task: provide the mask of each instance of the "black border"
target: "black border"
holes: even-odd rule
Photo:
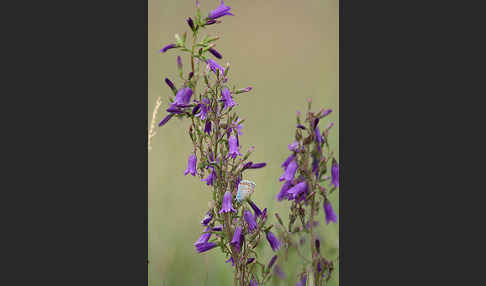
[[[464,233],[473,227],[477,214],[470,213],[482,209],[482,201],[463,192],[476,189],[482,182],[472,183],[474,171],[485,169],[465,161],[478,159],[477,149],[472,148],[479,140],[466,138],[485,128],[475,125],[483,121],[475,117],[485,113],[476,109],[483,104],[473,103],[466,95],[476,96],[481,88],[473,89],[477,73],[469,65],[477,65],[477,56],[472,52],[480,46],[464,39],[466,34],[474,42],[477,38],[474,28],[480,29],[476,22],[481,16],[473,15],[483,10],[466,5],[423,2],[417,3],[385,1],[362,1],[340,0],[340,76],[340,176],[340,285],[372,285],[462,285],[473,280],[471,269],[477,269],[482,262],[468,259],[469,254],[477,251],[471,242],[479,236]]]
[[[3,142],[13,141],[11,145],[3,148],[8,154],[2,158],[7,167],[3,181],[8,187],[3,188],[6,194],[18,197],[18,204],[7,213],[13,228],[3,228],[4,238],[12,237],[8,248],[13,252],[10,259],[4,255],[10,266],[18,266],[18,270],[7,271],[15,284],[28,284],[23,280],[32,279],[35,284],[64,285],[148,285],[147,257],[148,253],[147,174],[147,87],[148,1],[111,2],[87,1],[73,3],[44,1],[40,3],[19,3],[20,7],[4,9],[16,17],[8,22],[10,31],[1,41],[11,49],[3,66],[9,71],[4,80],[11,101],[2,105],[12,112],[4,122],[11,126],[12,134],[2,133]],[[11,206],[15,200],[5,198],[4,202]]]

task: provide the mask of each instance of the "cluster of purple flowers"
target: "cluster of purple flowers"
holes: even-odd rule
[[[236,114],[236,95],[251,91],[252,87],[238,89],[232,88],[227,84],[228,78],[229,64],[224,67],[216,61],[223,58],[222,54],[214,48],[214,43],[219,37],[212,38],[208,37],[197,43],[200,28],[218,23],[223,16],[232,15],[231,8],[222,1],[219,7],[213,10],[205,17],[201,17],[199,1],[196,1],[197,16],[184,19],[192,32],[193,40],[193,47],[186,47],[187,32],[182,38],[176,35],[176,42],[163,47],[160,52],[165,53],[169,50],[177,50],[190,53],[191,61],[191,71],[184,77],[182,58],[177,56],[177,67],[183,83],[178,86],[168,78],[164,79],[172,94],[166,116],[160,121],[159,126],[165,126],[173,117],[190,119],[189,135],[194,147],[187,160],[187,167],[183,175],[199,176],[202,182],[212,187],[212,198],[209,209],[200,223],[204,228],[194,245],[197,253],[204,253],[218,247],[228,256],[226,262],[234,266],[235,280],[241,285],[257,285],[269,278],[269,271],[276,263],[277,255],[273,256],[268,264],[266,274],[262,277],[256,274],[256,270],[249,271],[251,264],[261,264],[253,253],[256,246],[265,238],[274,252],[280,250],[281,244],[277,237],[266,224],[267,220],[267,208],[261,210],[250,198],[251,193],[246,188],[247,193],[235,196],[244,174],[249,170],[263,168],[267,164],[263,162],[257,163],[247,160],[253,150],[253,146],[243,155],[239,139],[243,134],[243,119]],[[196,91],[197,82],[203,78],[206,85],[200,93]],[[199,69],[199,64],[205,64],[207,68]]]
[[[301,142],[297,140],[287,147],[292,152],[281,165],[284,171],[279,180],[284,182],[279,193],[277,194],[276,198],[279,202],[286,198],[290,201],[293,200],[299,203],[306,199],[310,193],[309,185],[313,184],[306,175],[304,170],[306,166],[301,167],[301,175],[296,178],[296,173],[299,168],[299,164],[301,165],[305,164],[306,148],[303,146],[313,142],[317,148],[311,152],[312,162],[312,172],[316,178],[316,184],[320,182],[319,177],[322,171],[320,170],[322,165],[328,163],[322,153],[322,147],[324,143],[324,138],[327,138],[327,133],[332,124],[326,129],[323,136],[320,131],[318,125],[320,119],[330,114],[333,110],[330,109],[322,111],[311,120],[309,130],[313,130],[306,139]],[[332,222],[337,223],[337,217],[333,210],[332,206],[326,196],[323,205],[325,215],[326,223]],[[331,166],[331,185],[335,188],[339,188],[339,165],[334,157]],[[308,130],[304,125],[300,124],[300,120],[298,120],[297,129]],[[323,192],[323,196],[327,195]]]
[[[297,122],[294,141],[288,145],[288,149],[291,153],[280,166],[285,170],[278,180],[284,183],[276,197],[277,202],[286,199],[291,202],[289,226],[285,227],[279,216],[276,215],[279,222],[279,236],[286,241],[285,246],[298,248],[304,245],[306,235],[310,234],[310,246],[312,254],[312,269],[306,269],[310,273],[314,273],[314,285],[322,285],[324,278],[329,279],[333,266],[321,253],[321,240],[314,229],[319,226],[319,222],[314,220],[319,210],[319,206],[322,206],[326,224],[337,223],[337,216],[328,197],[335,190],[339,187],[339,165],[330,148],[328,140],[328,132],[333,125],[332,121],[321,133],[319,122],[333,111],[329,109],[322,109],[316,113],[310,111],[311,101],[309,101],[309,108],[305,120],[307,127],[300,122],[300,112],[297,112]],[[305,285],[307,280],[307,272],[303,272],[296,286]],[[293,243],[292,235],[307,229],[299,239],[300,243]],[[291,228],[298,217],[302,222],[303,228],[297,227]],[[277,266],[274,272],[280,277],[284,277],[285,273]],[[330,176],[324,176],[330,166]]]

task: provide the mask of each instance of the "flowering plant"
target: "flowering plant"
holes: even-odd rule
[[[188,120],[190,125],[187,131],[193,145],[193,149],[188,158],[187,165],[184,175],[199,176],[205,184],[212,187],[212,197],[209,208],[201,222],[204,227],[202,234],[194,244],[196,252],[203,253],[218,247],[227,257],[234,269],[234,285],[263,285],[271,275],[270,271],[278,256],[273,256],[268,265],[262,262],[255,249],[265,238],[274,252],[280,248],[280,242],[271,230],[274,225],[267,226],[267,208],[262,210],[250,199],[256,184],[242,179],[248,171],[265,167],[266,163],[256,163],[247,160],[255,148],[250,148],[243,154],[240,140],[244,120],[237,114],[235,101],[237,95],[251,91],[251,87],[238,89],[228,84],[229,64],[224,67],[211,57],[222,59],[221,53],[215,49],[215,42],[220,38],[207,36],[199,40],[200,31],[210,25],[221,23],[220,18],[227,15],[233,15],[222,0],[220,6],[213,10],[205,17],[201,16],[199,1],[196,1],[197,13],[194,18],[188,17],[186,21],[192,33],[192,44],[186,44],[188,36],[186,32],[182,37],[176,34],[176,41],[162,48],[159,52],[178,51],[190,57],[190,70],[186,77],[183,72],[182,56],[177,56],[177,65],[181,82],[178,88],[170,79],[166,78],[165,82],[173,92],[168,99],[170,104],[167,110],[167,114],[159,124],[160,127],[166,124],[174,117]],[[203,84],[199,85],[202,78]]]
[[[313,277],[314,285],[324,285],[331,277],[334,266],[332,259],[325,257],[320,248],[321,242],[316,232],[316,228],[319,224],[317,218],[321,206],[323,207],[326,224],[337,223],[337,217],[328,198],[339,186],[339,167],[328,141],[328,133],[333,125],[332,121],[321,133],[319,126],[319,122],[333,111],[321,109],[318,113],[311,112],[311,99],[308,103],[308,110],[304,119],[305,126],[301,123],[300,115],[297,111],[297,121],[295,133],[295,141],[287,147],[292,152],[283,163],[284,172],[279,180],[284,182],[282,187],[276,198],[279,202],[286,199],[290,202],[289,222],[286,227],[279,215],[275,214],[278,221],[278,234],[282,242],[283,248],[287,253],[290,248],[294,248],[302,259],[303,270],[300,275],[300,279],[296,285],[305,285],[309,274]],[[312,257],[308,259],[298,250],[305,242],[305,236],[310,236],[309,246]],[[275,270],[279,276],[283,274],[277,264]],[[301,226],[293,226],[297,219],[301,222]],[[295,237],[300,237],[299,242],[295,242]],[[331,175],[328,175],[329,166]]]

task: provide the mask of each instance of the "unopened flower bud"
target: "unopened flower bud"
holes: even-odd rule
[[[328,109],[325,111],[323,111],[322,115],[319,117],[322,118],[328,115],[332,112],[332,109]]]
[[[271,269],[275,263],[277,259],[278,256],[276,255],[274,255],[271,259],[268,266],[268,269]]]
[[[252,87],[249,86],[249,87],[241,89],[236,90],[235,93],[238,94],[248,92],[252,90]]]
[[[182,70],[182,60],[180,56],[177,56],[177,65],[179,70]]]
[[[166,78],[165,77],[165,82],[174,92],[178,92],[177,91],[174,85],[170,79]]]
[[[196,107],[195,105],[192,111],[192,115],[194,115],[199,111],[201,104],[197,104]]]
[[[195,30],[194,23],[191,17],[188,17],[186,20],[188,24],[192,31],[193,31]]]
[[[208,19],[206,23],[204,24],[206,25],[210,25],[220,22],[213,19]]]
[[[216,50],[214,48],[210,47],[209,50],[210,53],[213,54],[216,58],[221,59],[222,59],[222,55]]]

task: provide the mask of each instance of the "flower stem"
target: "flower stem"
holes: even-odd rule
[[[316,259],[318,255],[315,245],[314,225],[315,207],[315,195],[312,196],[311,208],[310,229],[311,239],[310,244],[311,242],[312,262],[312,268],[314,275],[314,283],[315,285],[319,285],[319,274],[317,270],[317,266]]]
[[[191,54],[191,64],[193,75],[195,71],[194,66],[194,51],[197,38],[197,33],[193,32],[193,40]]]

